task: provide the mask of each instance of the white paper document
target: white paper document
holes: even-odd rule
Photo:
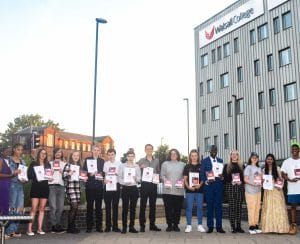
[[[136,172],[134,167],[125,167],[124,172],[124,183],[135,183],[135,179],[134,179],[136,175]]]
[[[28,181],[28,178],[27,173],[28,167],[24,165],[20,164],[18,168],[21,172],[18,174],[18,179],[21,181]]]
[[[147,167],[143,169],[142,181],[147,182],[152,182],[153,180],[153,168],[149,167]]]
[[[106,191],[116,191],[117,189],[117,176],[115,175],[108,175],[105,177],[106,181]]]
[[[95,159],[88,159],[87,162],[87,167],[88,173],[93,173],[97,172],[97,160]]]
[[[159,174],[153,174],[153,178],[152,182],[155,184],[159,184],[160,182]]]
[[[217,177],[223,173],[223,164],[219,163],[213,163],[213,168],[214,176]]]
[[[71,176],[71,181],[79,181],[79,177],[80,167],[79,165],[75,165],[71,164],[70,166],[70,170],[74,172],[73,173]]]
[[[198,173],[196,172],[189,172],[189,186],[191,187],[195,186],[199,184],[199,171]]]
[[[268,190],[273,190],[273,176],[271,175],[265,175],[267,174],[263,175],[263,180],[264,178],[263,185],[263,189]]]
[[[46,180],[45,179],[45,170],[43,166],[35,166],[33,167],[35,172],[36,178],[38,182]]]

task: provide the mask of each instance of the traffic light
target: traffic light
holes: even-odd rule
[[[33,134],[33,148],[35,149],[40,147],[40,135],[38,134]]]

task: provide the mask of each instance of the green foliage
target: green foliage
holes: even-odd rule
[[[185,163],[188,163],[188,156],[182,155],[181,156],[181,161]]]
[[[16,118],[15,118],[13,122],[9,122],[7,126],[8,127],[4,133],[0,133],[0,138],[2,142],[2,147],[6,147],[11,146],[12,135],[20,130],[24,129],[30,126],[49,126],[51,125],[58,129],[59,129],[59,123],[54,123],[54,121],[52,120],[44,121],[42,116],[38,114],[32,114],[28,115],[22,115]]]
[[[156,151],[154,153],[155,158],[157,158],[158,159],[160,164],[161,164],[165,161],[166,161],[169,150],[169,146],[167,144],[163,144],[163,145],[158,146]]]

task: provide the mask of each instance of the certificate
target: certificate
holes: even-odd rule
[[[95,179],[101,181],[103,180],[103,177],[102,172],[98,172],[96,173],[95,174]]]
[[[136,173],[135,168],[131,167],[125,167],[124,172],[124,183],[135,183],[135,178],[134,180]]]
[[[97,172],[97,160],[95,159],[88,159],[87,162],[87,167],[88,173],[93,173]]]
[[[117,174],[117,168],[115,167],[109,167],[107,174]]]
[[[240,183],[241,182],[240,175],[239,173],[232,173],[232,182],[233,184]]]
[[[284,185],[284,179],[282,178],[277,178],[277,180],[275,182],[274,187],[282,189]]]
[[[106,191],[117,191],[117,176],[115,175],[108,175],[105,177],[106,181]]]
[[[214,171],[207,171],[206,174],[208,182],[209,181],[214,181],[215,179]]]
[[[79,175],[79,179],[81,180],[85,180],[88,179],[88,174],[87,176],[88,172],[86,171],[80,171]]]
[[[181,179],[177,180],[176,179],[175,187],[180,188],[180,189],[183,188],[183,180]]]
[[[45,170],[43,166],[36,166],[32,167],[34,168],[34,173],[35,171],[36,178],[38,182],[46,180],[45,179]]]
[[[273,176],[271,175],[265,175],[267,174],[263,175],[263,180],[264,178],[263,185],[263,189],[268,190],[273,190]]]
[[[53,178],[53,173],[54,173],[52,169],[45,169],[44,179],[45,178],[47,180],[52,180]]]
[[[73,174],[71,176],[71,181],[79,181],[79,177],[80,167],[81,166],[77,165],[70,164],[70,171],[73,171]]]
[[[160,182],[159,178],[159,174],[153,174],[153,177],[152,182],[155,184],[159,184]]]
[[[189,172],[189,186],[191,187],[195,186],[199,184],[199,171],[198,173],[196,172]]]
[[[256,185],[261,185],[262,179],[260,174],[255,174],[254,177],[253,183]]]
[[[294,171],[294,175],[295,177],[293,178],[300,179],[300,168],[295,168]]]
[[[213,163],[213,169],[214,175],[215,177],[219,177],[219,175],[221,175],[223,171],[223,164],[219,163]]]
[[[147,167],[143,169],[142,181],[147,182],[152,182],[153,180],[153,168],[149,167]]]
[[[60,170],[60,161],[57,160],[53,161],[53,162],[52,166],[53,170],[58,171],[56,170]]]
[[[171,180],[165,180],[164,183],[165,188],[169,188],[168,189],[172,188],[172,184]]]
[[[28,178],[27,173],[28,167],[24,165],[20,164],[18,168],[21,172],[18,174],[18,179],[21,181],[28,181]]]

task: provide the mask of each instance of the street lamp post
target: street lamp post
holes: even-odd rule
[[[100,18],[96,18],[96,38],[95,55],[95,62],[94,79],[94,90],[93,107],[93,132],[92,141],[92,145],[94,145],[95,137],[95,129],[96,111],[96,99],[97,81],[97,74],[98,50],[98,27],[99,23],[100,23],[104,24],[108,22],[104,19]]]
[[[236,95],[232,95],[232,96],[234,99],[234,123],[235,139],[235,148],[237,151],[238,147],[238,136],[237,121],[237,97]]]
[[[189,147],[189,99],[187,98],[182,99],[185,100],[187,104],[187,145],[188,151],[187,155],[189,155],[189,150],[190,152]]]

